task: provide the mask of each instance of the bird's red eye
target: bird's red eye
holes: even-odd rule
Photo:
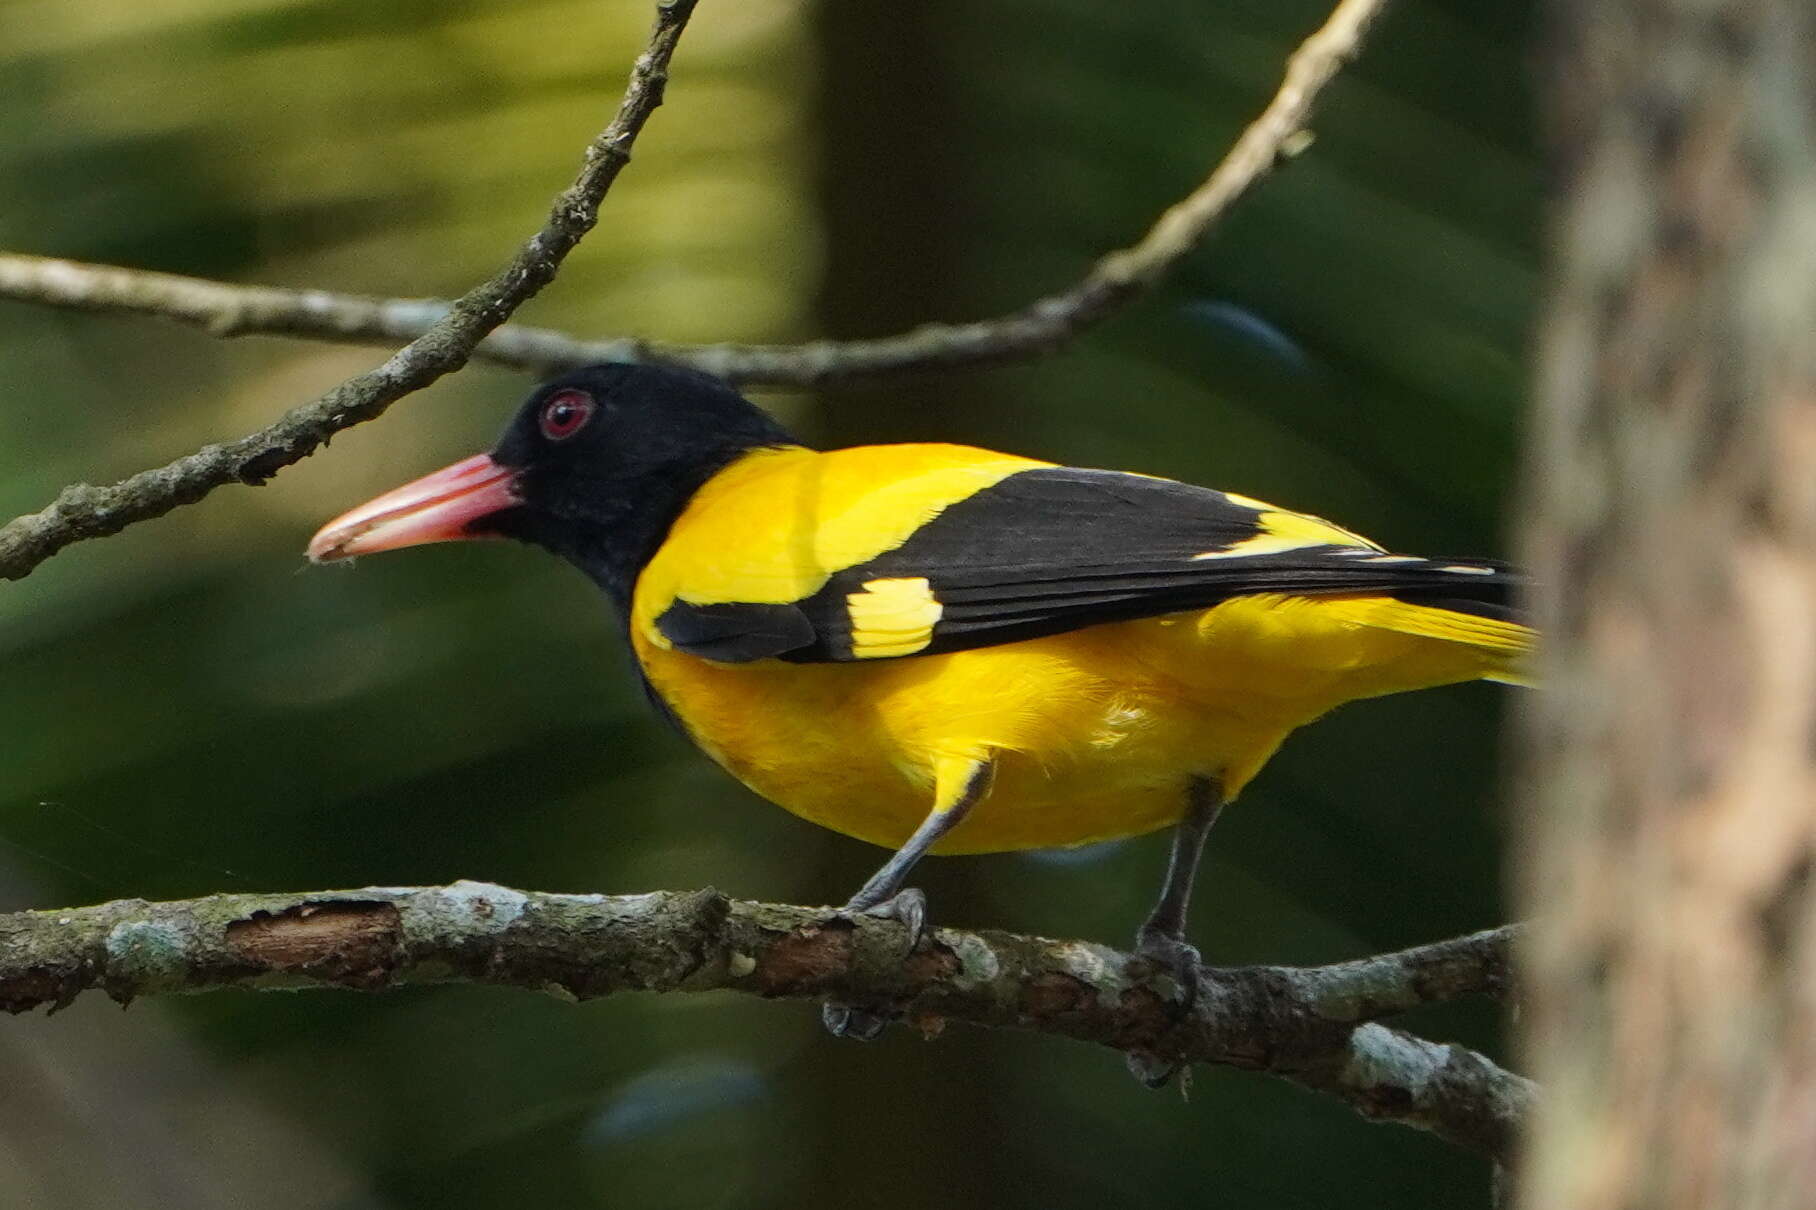
[[[586,392],[570,389],[557,392],[544,403],[540,415],[540,429],[543,436],[552,441],[561,441],[571,436],[585,426],[596,410],[595,400]]]

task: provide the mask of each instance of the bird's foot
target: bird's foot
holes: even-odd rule
[[[892,1018],[888,1015],[861,1009],[839,1001],[827,1001],[822,1004],[822,1021],[826,1030],[835,1037],[850,1038],[859,1041],[871,1041],[879,1036]]]
[[[835,919],[850,921],[859,915],[897,920],[905,926],[908,936],[902,955],[904,959],[918,947],[926,932],[927,900],[924,892],[916,888],[904,888],[888,899],[869,905],[856,898],[833,914]],[[893,1016],[835,1001],[826,1001],[822,1007],[822,1022],[827,1031],[837,1037],[847,1037],[862,1041],[872,1040],[879,1036]]]
[[[1176,986],[1175,1008],[1179,1016],[1187,1015],[1195,1006],[1202,987],[1202,960],[1199,950],[1178,935],[1144,928],[1137,935],[1136,954],[1170,974]]]
[[[917,888],[909,887],[898,891],[894,896],[876,903],[865,903],[856,898],[834,914],[836,918],[850,920],[859,915],[898,921],[905,926],[908,935],[903,954],[904,958],[916,949],[925,935],[928,911],[927,898],[924,892]]]
[[[1145,927],[1137,935],[1136,954],[1169,973],[1178,990],[1170,1008],[1175,1022],[1189,1015],[1197,1003],[1202,985],[1202,959],[1198,950],[1179,935]],[[1180,1063],[1147,1052],[1129,1052],[1125,1058],[1131,1074],[1147,1087],[1157,1089],[1164,1087],[1182,1067]]]

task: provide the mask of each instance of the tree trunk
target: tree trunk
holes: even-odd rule
[[[1529,1142],[1522,1197],[1531,1209],[1816,1207],[1816,563],[1816,7],[1807,0],[1560,0],[1554,4],[1545,84],[1557,182],[1549,313],[1542,331],[1525,550],[1539,581],[1545,691],[1529,700],[1523,727],[1527,777],[1517,827],[1532,837],[1519,879],[1526,909],[1541,921],[1528,957],[1527,1055],[1547,1094]]]

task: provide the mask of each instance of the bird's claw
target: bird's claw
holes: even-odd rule
[[[907,932],[907,941],[902,953],[904,959],[917,949],[927,930],[927,898],[919,888],[904,888],[890,898],[867,906],[855,900],[836,912],[833,919],[852,921],[860,915],[883,919],[893,919],[903,924]],[[875,1039],[891,1020],[890,1016],[836,1001],[827,1001],[822,1006],[822,1023],[832,1036],[867,1041]]]
[[[837,1001],[828,1001],[822,1004],[822,1021],[826,1030],[835,1037],[850,1038],[859,1041],[872,1041],[880,1035],[889,1022],[888,1016],[862,1009]]]
[[[1125,1054],[1126,1065],[1131,1075],[1147,1088],[1157,1090],[1164,1088],[1181,1069],[1182,1064],[1148,1052],[1130,1051]]]
[[[876,904],[856,909],[857,913],[875,918],[896,920],[904,925],[907,935],[903,956],[910,954],[918,947],[926,932],[928,911],[927,896],[918,888],[908,887],[899,891],[892,897]],[[840,912],[848,918],[854,910],[849,906]]]
[[[1170,1013],[1176,1022],[1189,1015],[1197,1003],[1202,987],[1202,959],[1198,950],[1178,935],[1144,927],[1137,935],[1136,954],[1169,973],[1178,989]],[[1125,1057],[1130,1073],[1148,1088],[1158,1089],[1164,1087],[1182,1067],[1179,1062],[1145,1052],[1129,1052]]]

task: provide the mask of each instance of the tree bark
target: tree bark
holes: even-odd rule
[[[1545,1097],[1529,1140],[1522,1198],[1533,1209],[1808,1207],[1816,1202],[1816,533],[1816,13],[1807,0],[1607,0],[1554,5],[1545,85],[1557,177],[1550,309],[1541,342],[1526,554],[1541,584],[1545,690],[1525,710],[1526,786],[1519,826],[1534,838],[1519,878],[1526,905],[1541,918],[1529,954],[1525,1042]]]

